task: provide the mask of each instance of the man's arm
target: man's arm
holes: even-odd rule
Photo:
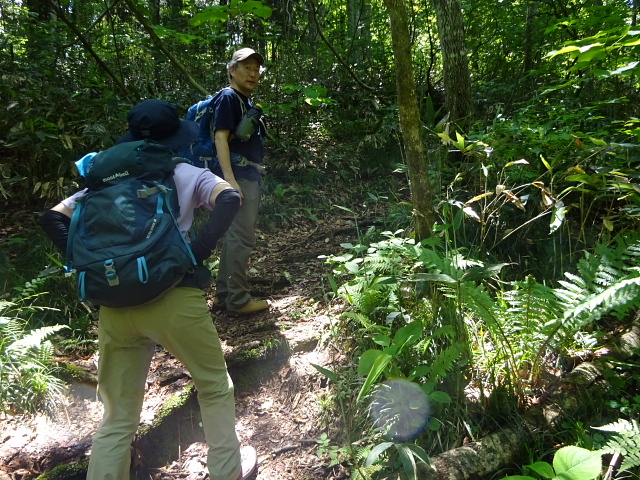
[[[233,188],[237,189],[241,197],[243,196],[242,191],[237,182],[234,175],[231,162],[231,155],[229,147],[229,142],[230,130],[215,130],[214,139],[218,161],[224,178]]]

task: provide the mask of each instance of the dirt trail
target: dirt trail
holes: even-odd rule
[[[254,295],[270,298],[273,304],[268,312],[245,318],[232,318],[224,312],[214,312],[214,317],[236,387],[238,433],[243,443],[253,445],[259,453],[260,467],[257,479],[303,480],[347,478],[347,472],[340,466],[329,468],[317,455],[317,440],[323,432],[323,425],[337,425],[336,418],[326,423],[328,412],[321,407],[323,398],[329,393],[326,380],[311,364],[329,367],[344,360],[338,348],[326,339],[332,323],[344,307],[338,302],[329,304],[326,294],[327,268],[319,255],[337,253],[342,242],[352,242],[355,235],[353,222],[348,219],[338,219],[334,216],[314,222],[300,218],[295,228],[287,227],[272,233],[259,233],[258,247],[251,260],[250,273]],[[30,480],[58,465],[73,463],[85,458],[103,410],[95,395],[95,384],[89,383],[76,386],[55,419],[10,417],[0,418],[0,480]],[[147,426],[169,397],[189,384],[189,375],[177,361],[158,347],[150,372],[141,423]],[[183,450],[179,458],[162,468],[144,469],[145,459],[137,458],[145,477],[159,480],[180,479],[194,480],[205,478],[205,445],[196,441]],[[83,359],[64,359],[95,373],[97,359],[93,356]]]

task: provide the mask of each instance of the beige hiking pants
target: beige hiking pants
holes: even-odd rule
[[[194,288],[176,287],[157,300],[144,306],[125,308],[100,308],[99,343],[98,390],[105,408],[103,420],[94,436],[87,480],[128,480],[131,461],[130,445],[139,423],[147,375],[156,344],[160,344],[171,354],[181,361],[190,373],[197,391],[206,440],[209,447],[208,466],[211,480],[236,480],[240,471],[240,443],[235,430],[235,409],[233,384],[228,374],[220,342],[202,291]]]

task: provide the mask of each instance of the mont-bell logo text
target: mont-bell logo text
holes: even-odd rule
[[[103,178],[101,182],[106,183],[110,181],[121,177],[125,177],[129,175],[128,169],[127,171],[122,172],[118,172],[108,177]]]
[[[151,225],[147,235],[146,236],[147,239],[149,239],[153,233],[155,229],[157,223],[157,219],[153,219],[152,225]]]

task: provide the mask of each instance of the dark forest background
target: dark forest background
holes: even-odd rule
[[[226,85],[226,64],[235,49],[251,46],[266,57],[264,76],[254,96],[267,115],[269,130],[266,187],[260,228],[276,237],[278,229],[326,215],[376,216],[373,227],[359,231],[342,252],[327,252],[332,294],[350,304],[349,313],[340,319],[340,337],[351,339],[352,370],[322,372],[337,384],[336,416],[350,412],[351,438],[361,438],[358,451],[342,446],[352,465],[388,461],[385,468],[411,471],[411,459],[425,458],[456,446],[465,435],[475,437],[520,420],[545,393],[547,375],[564,375],[578,360],[596,360],[616,334],[637,329],[635,314],[640,299],[639,95],[640,32],[637,0],[283,0],[202,2],[190,0],[0,1],[0,287],[0,358],[3,410],[27,410],[46,404],[55,376],[47,361],[48,337],[61,349],[91,348],[95,311],[75,303],[72,285],[60,268],[64,260],[37,228],[37,214],[82,186],[73,163],[87,152],[110,148],[125,129],[128,109],[142,99],[154,97],[173,101],[184,114],[190,105]],[[635,439],[640,405],[637,346],[599,366],[600,390],[557,429],[548,425],[531,462],[564,444],[599,452],[625,444],[623,475],[637,475],[640,445],[623,443],[620,431]],[[427,434],[406,443],[392,436],[394,409],[383,423],[368,425],[364,398],[384,396],[386,381],[399,378],[418,386],[433,405]],[[33,390],[33,373],[23,364],[40,360],[46,379],[41,396],[24,393]],[[589,428],[614,423],[619,427],[613,440]],[[11,345],[37,331],[37,340]]]

